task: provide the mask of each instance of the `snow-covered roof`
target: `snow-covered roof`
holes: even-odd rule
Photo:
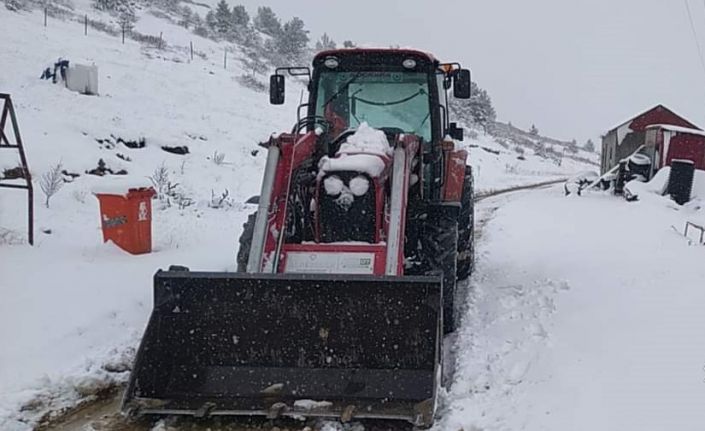
[[[671,125],[667,124],[658,124],[656,125],[650,125],[645,128],[649,129],[653,129],[658,128],[679,133],[684,133],[702,136],[705,136],[705,131],[689,128],[678,126]]]
[[[691,122],[676,113],[672,110],[661,104],[655,106],[642,112],[637,115],[632,116],[632,117],[622,122],[618,123],[618,125],[608,130],[608,134],[613,131],[625,126],[629,125],[635,120],[650,113],[651,112],[656,110],[660,108],[671,113],[672,114],[684,120],[689,123]]]

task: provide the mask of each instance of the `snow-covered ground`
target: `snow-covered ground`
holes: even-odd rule
[[[630,203],[604,193],[586,193],[582,196],[564,197],[560,186],[547,190],[513,194],[482,201],[479,217],[489,219],[482,232],[476,274],[471,283],[464,320],[456,344],[456,371],[439,430],[666,430],[700,430],[705,422],[705,313],[705,246],[692,245],[682,234],[686,220],[703,224],[705,214],[701,199],[681,208],[667,198],[642,190],[639,202]]]
[[[142,10],[136,29],[144,34],[163,35],[168,48],[161,50],[91,30],[85,37],[81,23],[49,19],[46,29],[40,12],[12,13],[0,7],[2,33],[0,91],[12,94],[36,189],[36,246],[23,245],[25,224],[23,192],[0,188],[0,336],[0,429],[27,429],[42,412],[70,405],[108,385],[123,381],[152,306],[151,277],[158,268],[181,264],[204,270],[233,270],[238,236],[246,216],[251,210],[243,201],[258,192],[265,154],[255,145],[273,132],[290,129],[302,86],[290,80],[286,106],[270,107],[267,95],[241,86],[236,78],[244,72],[234,57],[225,70],[221,62],[225,45],[203,39]],[[97,186],[105,186],[112,178],[84,174],[97,166],[100,158],[112,171],[127,170],[127,179],[145,181],[163,166],[178,197],[154,202],[153,225],[154,254],[129,256],[112,245],[102,243],[96,198],[90,192]],[[479,192],[567,176],[587,167],[567,160],[561,166],[528,153],[522,161],[486,134],[467,140]],[[100,96],[83,96],[37,77],[60,56],[75,62],[98,65]],[[58,163],[68,172],[81,174],[52,197],[49,208],[44,207],[38,178]],[[132,141],[145,137],[147,147],[133,150],[115,141],[117,137]],[[3,149],[0,168],[15,167],[16,157]],[[190,154],[183,156],[164,152],[162,146],[186,146]],[[86,1],[76,1],[76,12],[99,16]],[[218,209],[211,201],[227,191],[227,197]],[[198,55],[191,62],[187,47],[192,40]],[[226,155],[221,164],[217,153]]]

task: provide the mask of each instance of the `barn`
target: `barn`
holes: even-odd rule
[[[617,165],[619,161],[632,154],[641,146],[646,144],[647,127],[656,125],[663,126],[675,126],[697,132],[702,130],[689,121],[662,105],[658,105],[624,122],[610,130],[603,136],[602,145],[601,174],[605,173]]]
[[[705,170],[705,134],[702,130],[686,128],[678,126],[666,125],[648,125],[646,129],[645,148],[643,152],[651,158],[654,172],[664,166],[669,166],[673,160],[689,160],[693,162],[695,169]]]

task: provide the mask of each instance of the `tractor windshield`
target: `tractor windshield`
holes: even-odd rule
[[[348,72],[325,71],[320,74],[316,99],[316,115],[324,116],[333,126],[334,130],[340,132],[348,128],[357,128],[360,123],[367,122],[371,127],[398,129],[403,132],[416,134],[428,142],[432,139],[431,132],[430,103],[428,81],[428,75],[424,73],[410,72],[368,72],[364,71]]]

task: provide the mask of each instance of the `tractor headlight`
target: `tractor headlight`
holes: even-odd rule
[[[327,68],[332,69],[334,69],[338,67],[339,63],[338,59],[335,57],[328,57],[324,60],[324,64]]]
[[[409,69],[413,69],[415,68],[417,63],[416,62],[415,60],[411,58],[408,58],[404,60],[402,64],[404,68]]]

